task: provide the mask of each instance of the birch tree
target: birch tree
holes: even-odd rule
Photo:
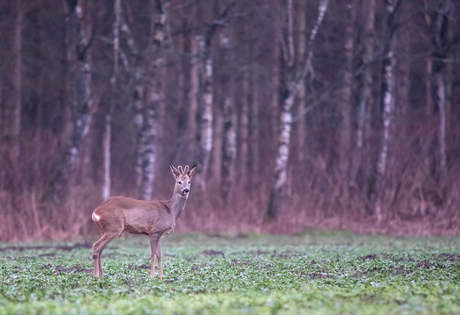
[[[134,113],[134,123],[136,131],[136,183],[139,199],[148,200],[152,199],[153,185],[155,174],[155,165],[157,160],[159,124],[158,120],[164,97],[162,78],[165,66],[164,55],[166,31],[165,26],[167,15],[166,9],[168,4],[160,0],[150,0],[149,4],[150,22],[149,35],[145,49],[136,37],[130,26],[125,19],[121,18],[121,29],[126,35],[126,42],[132,59],[124,58],[124,62],[133,83],[133,92],[131,100]],[[130,10],[125,10],[129,20],[133,21]],[[124,17],[121,11],[119,16]]]
[[[283,52],[283,59],[286,64],[288,74],[290,71],[290,78],[283,83],[283,90],[281,94],[280,132],[278,138],[278,145],[275,166],[273,172],[273,181],[267,213],[268,218],[274,219],[278,216],[282,198],[285,194],[287,185],[287,164],[289,157],[289,149],[291,132],[292,116],[292,108],[296,94],[307,76],[312,70],[313,44],[323,19],[328,6],[328,0],[321,0],[319,4],[317,20],[311,32],[308,45],[308,51],[305,62],[296,68],[294,66],[295,54],[293,46],[293,32],[292,28],[293,18],[293,0],[288,0],[287,5],[287,44],[282,46],[286,47]]]
[[[113,26],[113,49],[114,65],[112,77],[110,82],[111,86],[111,101],[105,119],[105,129],[103,142],[104,162],[103,164],[104,168],[104,179],[102,193],[102,199],[105,200],[110,196],[111,182],[111,174],[110,170],[111,164],[111,152],[112,114],[117,94],[117,82],[119,71],[119,61],[120,39],[121,15],[122,14],[121,7],[121,0],[115,0],[114,9],[115,20]]]
[[[139,193],[142,200],[149,200],[152,198],[153,184],[155,173],[155,163],[157,159],[157,140],[159,129],[158,118],[161,104],[164,98],[161,74],[163,73],[164,59],[163,45],[165,40],[165,29],[166,17],[165,4],[160,0],[151,0],[152,16],[149,44],[146,54],[148,61],[148,66],[146,88],[146,100],[144,112],[144,118],[141,137],[141,146],[142,162],[141,164],[142,174]]]
[[[377,165],[376,191],[375,192],[376,199],[375,204],[375,212],[378,224],[386,218],[386,214],[383,209],[383,204],[385,193],[385,187],[384,183],[385,179],[387,164],[389,145],[391,141],[390,136],[391,125],[393,122],[395,98],[395,78],[396,58],[394,50],[394,34],[395,26],[394,24],[395,14],[402,0],[391,0],[386,2],[385,8],[387,13],[387,17],[385,25],[385,35],[384,52],[382,66],[383,78],[381,90],[382,96],[381,102],[383,110],[382,115],[383,128],[381,136],[381,141]]]
[[[306,91],[306,82],[302,82],[304,83],[300,85],[297,98],[298,106],[297,110],[299,117],[296,123],[297,125],[297,136],[298,144],[297,142],[298,152],[298,160],[301,162],[305,160],[305,152],[306,130],[306,122],[305,115],[303,114],[306,110]],[[297,29],[298,33],[297,44],[297,62],[302,62],[306,57],[307,34],[306,23],[306,2],[307,1],[303,0],[299,2],[299,6],[297,12],[298,17],[297,20]]]
[[[342,201],[345,208],[349,208],[349,195],[351,142],[351,118],[354,86],[353,67],[354,57],[355,27],[356,9],[357,5],[356,1],[348,1],[346,11],[345,38],[344,49],[345,61],[343,77],[343,83],[342,96],[340,104],[341,121],[340,144],[340,150],[339,154],[340,158],[339,167],[342,184]]]
[[[146,75],[144,70],[145,66],[141,51],[132,31],[125,18],[123,18],[123,12],[122,7],[120,7],[121,25],[121,31],[126,34],[127,39],[126,40],[132,59],[130,62],[126,57],[124,62],[128,72],[131,77],[134,86],[131,99],[130,100],[134,113],[134,124],[136,132],[136,162],[135,166],[136,180],[136,187],[139,193],[142,179],[142,159],[143,155],[142,136],[142,132],[144,121],[145,83],[144,76]],[[126,10],[126,16],[130,10]]]
[[[190,85],[187,96],[188,102],[188,117],[187,124],[188,138],[187,136],[188,149],[187,151],[195,157],[197,153],[195,149],[197,132],[197,117],[198,105],[199,83],[199,65],[200,61],[198,49],[198,41],[196,38],[195,34],[191,35],[193,36],[189,36],[190,53],[191,57],[190,66]],[[196,6],[193,6],[194,10],[196,10]]]
[[[234,90],[233,89],[233,81],[231,81],[228,67],[222,71],[228,72],[223,74],[222,80],[223,106],[223,133],[222,156],[222,178],[221,182],[223,199],[227,201],[233,188],[233,185],[235,177],[235,166],[237,149],[236,136],[236,130],[235,126],[236,122],[236,118],[235,107],[233,101]],[[222,65],[227,65],[231,63],[230,50],[231,37],[230,34],[230,30],[227,26],[220,34],[220,40],[221,52],[223,55]]]
[[[248,175],[247,170],[249,155],[249,96],[251,92],[250,89],[250,74],[249,65],[245,65],[243,71],[241,83],[240,107],[239,116],[239,149],[239,163],[238,167],[239,171],[239,180],[243,185],[246,184]]]
[[[92,26],[84,4],[84,0],[68,1],[68,11],[67,26],[69,29],[70,37],[67,57],[72,59],[68,61],[69,66],[75,65],[74,80],[70,80],[73,84],[72,91],[68,96],[73,108],[73,127],[71,138],[68,143],[63,163],[56,175],[52,180],[50,195],[55,202],[63,198],[68,185],[73,183],[76,172],[81,163],[82,157],[82,149],[89,131],[92,115],[93,106],[91,76],[91,64],[89,56],[89,49],[92,38]],[[75,54],[71,53],[75,49]],[[71,96],[75,94],[75,99]]]
[[[250,91],[252,92],[250,116],[250,130],[249,163],[250,168],[251,172],[249,184],[253,187],[255,187],[259,180],[258,176],[260,169],[260,139],[259,135],[260,127],[259,114],[260,92],[261,94],[259,83],[259,69],[253,65],[251,72],[251,86]],[[255,54],[251,48],[251,58]]]
[[[451,0],[443,0],[436,13],[436,16],[433,22],[432,41],[432,58],[433,62],[432,66],[433,78],[433,83],[436,91],[435,95],[436,97],[435,101],[439,110],[438,151],[437,157],[439,173],[445,176],[446,172],[446,117],[447,91],[445,75],[446,71],[445,60],[447,57],[450,44],[449,31],[450,22],[449,15],[452,8]]]
[[[206,191],[206,186],[207,176],[210,164],[213,140],[213,57],[211,47],[212,38],[218,26],[222,25],[228,13],[229,9],[236,4],[232,1],[226,5],[220,13],[218,17],[213,20],[209,25],[203,25],[200,32],[196,35],[195,39],[197,44],[200,61],[198,69],[199,80],[198,107],[199,105],[199,137],[197,158],[199,167],[197,180],[202,191]],[[202,6],[202,2],[198,2],[197,17],[198,21],[202,21],[203,17]]]
[[[359,105],[357,115],[357,123],[356,146],[359,150],[363,148],[365,126],[368,109],[372,106],[372,90],[373,80],[371,67],[374,56],[374,35],[375,13],[375,0],[363,1],[364,23],[364,32],[361,40],[363,49],[362,60],[364,66],[362,88],[361,86],[359,97]]]
[[[200,122],[199,127],[198,159],[200,167],[198,173],[199,185],[202,191],[206,191],[206,186],[207,176],[209,168],[213,141],[213,110],[212,106],[213,102],[213,87],[212,83],[213,75],[213,64],[212,55],[210,49],[211,39],[208,34],[198,34],[196,38],[198,48],[198,52],[200,56],[199,77],[199,102],[198,100]]]

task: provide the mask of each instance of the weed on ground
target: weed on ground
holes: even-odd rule
[[[60,243],[0,244],[0,314],[306,314],[401,314],[420,313],[433,314],[460,313],[460,238],[399,238],[383,236],[358,236],[343,232],[322,233],[313,232],[297,236],[172,234],[163,240],[163,263],[165,275],[163,279],[149,278],[150,258],[148,237],[132,237],[111,242],[103,252],[104,279],[100,280],[92,276],[91,242]]]

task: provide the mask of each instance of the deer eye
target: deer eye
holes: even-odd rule
[[[188,181],[188,184],[192,183],[190,182],[192,181]]]
[[[178,181],[178,184],[181,185],[182,183],[182,181]]]

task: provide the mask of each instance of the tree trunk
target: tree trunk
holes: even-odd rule
[[[259,76],[258,69],[253,67],[251,73],[251,86],[252,96],[251,100],[250,121],[250,145],[249,147],[250,151],[249,158],[250,174],[250,178],[249,185],[252,187],[257,187],[257,184],[260,179],[259,175],[260,167],[260,157],[259,148],[260,142],[259,131],[260,127],[259,120],[259,109],[260,95]]]
[[[158,120],[164,98],[163,92],[162,77],[164,62],[163,44],[165,37],[165,31],[166,13],[161,0],[151,0],[152,16],[149,47],[147,49],[148,63],[146,93],[146,101],[144,111],[143,127],[141,134],[141,147],[138,153],[141,153],[141,171],[142,175],[140,181],[139,194],[139,198],[145,200],[152,200],[153,185],[155,174],[155,166],[157,158],[157,141],[159,130],[159,124]]]
[[[436,102],[439,109],[438,153],[438,167],[440,175],[446,175],[446,131],[446,104],[447,100],[446,91],[446,84],[445,77],[446,67],[443,60],[447,57],[450,43],[449,33],[449,14],[452,9],[451,4],[449,0],[445,0],[437,13],[436,19],[433,26],[434,30],[432,39],[433,45],[433,51],[432,56],[434,61],[433,64],[433,79],[436,92]]]
[[[230,68],[227,66],[231,63],[232,59],[230,55],[230,45],[231,37],[228,29],[224,29],[221,34],[220,40],[221,52],[223,56],[221,63],[224,72],[221,76],[221,83],[223,103],[223,132],[222,155],[222,176],[221,180],[222,194],[223,199],[227,202],[231,196],[232,191],[235,178],[235,166],[237,150],[236,131],[235,125],[236,123],[236,118],[235,107],[233,101],[233,82],[229,80],[231,75],[229,72]]]
[[[160,96],[155,87],[151,86],[146,89],[148,89],[146,102],[148,107],[145,111],[144,122],[143,126],[140,146],[141,160],[141,173],[142,175],[140,180],[139,195],[139,199],[146,200],[151,200],[152,198],[154,175],[157,150],[156,146],[158,130],[158,119]]]
[[[16,17],[14,25],[14,44],[13,48],[14,62],[13,93],[14,97],[12,102],[6,102],[5,107],[3,134],[3,144],[1,152],[3,157],[8,159],[7,163],[15,169],[18,161],[20,150],[20,145],[19,141],[20,135],[21,111],[22,97],[22,86],[23,82],[22,73],[22,34],[24,19],[23,0],[18,0],[16,3]]]
[[[22,35],[24,15],[22,0],[18,0],[17,3],[17,15],[15,23],[14,49],[15,59],[14,91],[15,91],[13,115],[11,117],[11,143],[10,156],[12,161],[16,161],[19,156],[19,143],[21,114],[22,96]]]
[[[142,133],[144,122],[145,85],[144,77],[145,77],[144,65],[141,59],[139,49],[137,46],[134,35],[131,31],[129,26],[123,18],[120,23],[122,23],[121,30],[125,33],[127,37],[126,41],[131,54],[133,55],[133,69],[131,75],[134,82],[134,86],[131,100],[134,113],[134,121],[136,140],[136,161],[135,165],[136,183],[136,188],[138,192],[138,196],[140,196],[140,190],[142,179],[142,160],[143,154],[142,137]],[[120,16],[122,16],[122,7],[120,7]],[[128,14],[131,10],[127,8],[126,13]],[[128,19],[132,20],[132,16]],[[127,1],[127,6],[130,4]]]
[[[273,56],[271,59],[274,61],[271,73],[271,87],[270,91],[271,95],[270,112],[270,138],[273,139],[278,136],[279,107],[280,99],[279,100],[280,95],[281,75],[281,69],[280,65],[281,55],[281,45],[280,40],[276,35],[274,39],[273,50]],[[276,148],[273,146],[274,150]]]
[[[296,121],[297,131],[297,153],[299,162],[303,162],[306,158],[305,153],[306,129],[306,121],[304,113],[306,109],[307,104],[306,103],[306,81],[300,86],[297,98],[298,107],[297,111],[300,118]],[[297,62],[300,63],[306,58],[306,41],[307,37],[306,20],[306,2],[307,1],[303,0],[299,2],[297,14],[298,18],[297,19],[298,22],[297,27],[298,32],[297,45]]]
[[[110,197],[111,181],[110,171],[111,161],[111,116],[110,112],[106,114],[105,128],[103,142],[103,152],[104,160],[103,158],[104,180],[102,190],[102,199],[104,200]]]
[[[385,31],[386,33],[383,66],[382,97],[381,101],[383,110],[382,117],[383,125],[383,129],[377,165],[376,192],[375,212],[379,225],[386,217],[386,212],[383,208],[383,204],[385,193],[385,179],[389,145],[391,141],[390,136],[391,125],[394,117],[395,91],[395,78],[394,74],[396,65],[396,58],[394,52],[394,43],[393,36],[395,27],[393,22],[395,13],[399,5],[401,0],[387,1],[386,8],[388,14]]]
[[[344,86],[342,92],[342,98],[340,104],[341,121],[340,142],[340,150],[339,155],[340,159],[339,166],[340,178],[342,186],[342,209],[349,209],[350,205],[349,194],[350,170],[351,142],[351,117],[353,98],[354,83],[353,72],[355,29],[355,20],[357,3],[354,1],[347,1],[347,16],[345,28],[345,40],[344,49],[345,61],[343,79]]]
[[[111,174],[110,170],[111,160],[111,125],[113,108],[115,107],[115,99],[117,99],[117,83],[119,68],[119,42],[120,37],[119,34],[121,23],[121,0],[115,0],[114,9],[115,20],[113,26],[113,45],[114,67],[111,82],[111,102],[105,118],[105,129],[103,141],[104,167],[104,179],[102,191],[102,199],[104,200],[110,197],[111,183]]]
[[[76,38],[76,61],[70,59],[69,64],[76,63],[76,67],[74,92],[70,96],[75,95],[75,103],[73,113],[73,128],[70,140],[65,153],[64,162],[53,181],[51,189],[51,198],[55,201],[61,200],[64,196],[65,192],[74,182],[77,169],[81,163],[83,147],[88,134],[92,116],[93,103],[91,86],[91,65],[88,51],[90,43],[90,25],[87,24],[89,20],[85,18],[86,11],[82,4],[81,0],[74,2],[69,2],[69,12],[68,27],[70,28],[71,38]],[[72,58],[74,54],[68,53],[68,57]]]
[[[239,127],[240,147],[238,168],[239,172],[239,181],[242,185],[246,185],[248,176],[249,142],[249,96],[251,92],[250,89],[250,72],[248,68],[243,69],[243,77],[241,83],[241,92],[240,101],[241,107],[239,115]]]
[[[365,19],[363,42],[364,51],[363,56],[364,69],[363,76],[363,84],[360,92],[358,113],[357,120],[356,148],[361,149],[363,146],[365,134],[364,134],[367,114],[366,113],[368,108],[372,107],[372,85],[373,85],[371,64],[374,57],[374,34],[375,12],[375,0],[370,0],[363,2]]]
[[[282,101],[280,117],[280,131],[278,139],[278,145],[275,166],[273,173],[274,178],[269,201],[268,208],[266,214],[269,219],[275,219],[278,217],[281,203],[286,191],[287,183],[287,164],[289,157],[289,152],[292,118],[292,108],[296,94],[303,83],[306,77],[312,71],[313,44],[320,26],[323,20],[328,4],[328,0],[320,0],[318,17],[315,25],[310,35],[308,53],[304,64],[298,68],[292,80],[284,84],[284,90],[282,93]],[[289,49],[290,53],[284,55],[288,57],[284,59],[286,66],[292,65],[292,60],[294,60],[293,52]],[[293,37],[292,32],[289,32],[288,37]],[[288,9],[292,9],[292,6],[288,4]],[[292,12],[287,14],[292,16]],[[288,43],[291,41],[288,38]]]
[[[144,122],[144,114],[145,92],[144,81],[143,76],[143,72],[140,67],[135,70],[134,78],[135,82],[133,97],[134,120],[134,124],[136,129],[136,162],[135,166],[136,176],[136,187],[139,191],[141,186],[142,178],[142,161],[143,153],[142,138],[142,134]]]
[[[213,75],[213,62],[210,50],[210,38],[206,38],[203,34],[197,36],[199,54],[201,58],[200,71],[199,71],[201,80],[200,81],[199,103],[200,109],[199,152],[198,157],[199,165],[201,165],[201,169],[199,173],[199,185],[202,191],[206,191],[206,184],[212,150],[213,136],[213,87],[212,83]]]
[[[237,149],[235,124],[236,120],[234,109],[234,105],[229,94],[224,101],[224,137],[223,146],[222,181],[221,183],[222,187],[223,197],[227,202],[229,198],[233,189],[233,185],[235,177],[235,164]]]
[[[188,135],[187,139],[188,147],[188,152],[193,156],[197,156],[196,148],[197,126],[198,96],[199,90],[199,63],[200,61],[198,53],[198,42],[195,36],[191,36],[190,43],[190,53],[191,57],[190,74],[190,86],[188,94],[188,102],[189,106],[188,113],[187,129]]]
[[[439,139],[439,156],[438,160],[440,175],[446,175],[446,129],[446,91],[443,73],[439,72],[435,76],[436,87],[437,91],[437,102],[439,109],[439,133],[438,131]]]

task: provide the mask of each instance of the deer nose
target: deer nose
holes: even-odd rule
[[[189,194],[189,189],[187,188],[186,188],[182,191],[187,194],[188,192]]]

